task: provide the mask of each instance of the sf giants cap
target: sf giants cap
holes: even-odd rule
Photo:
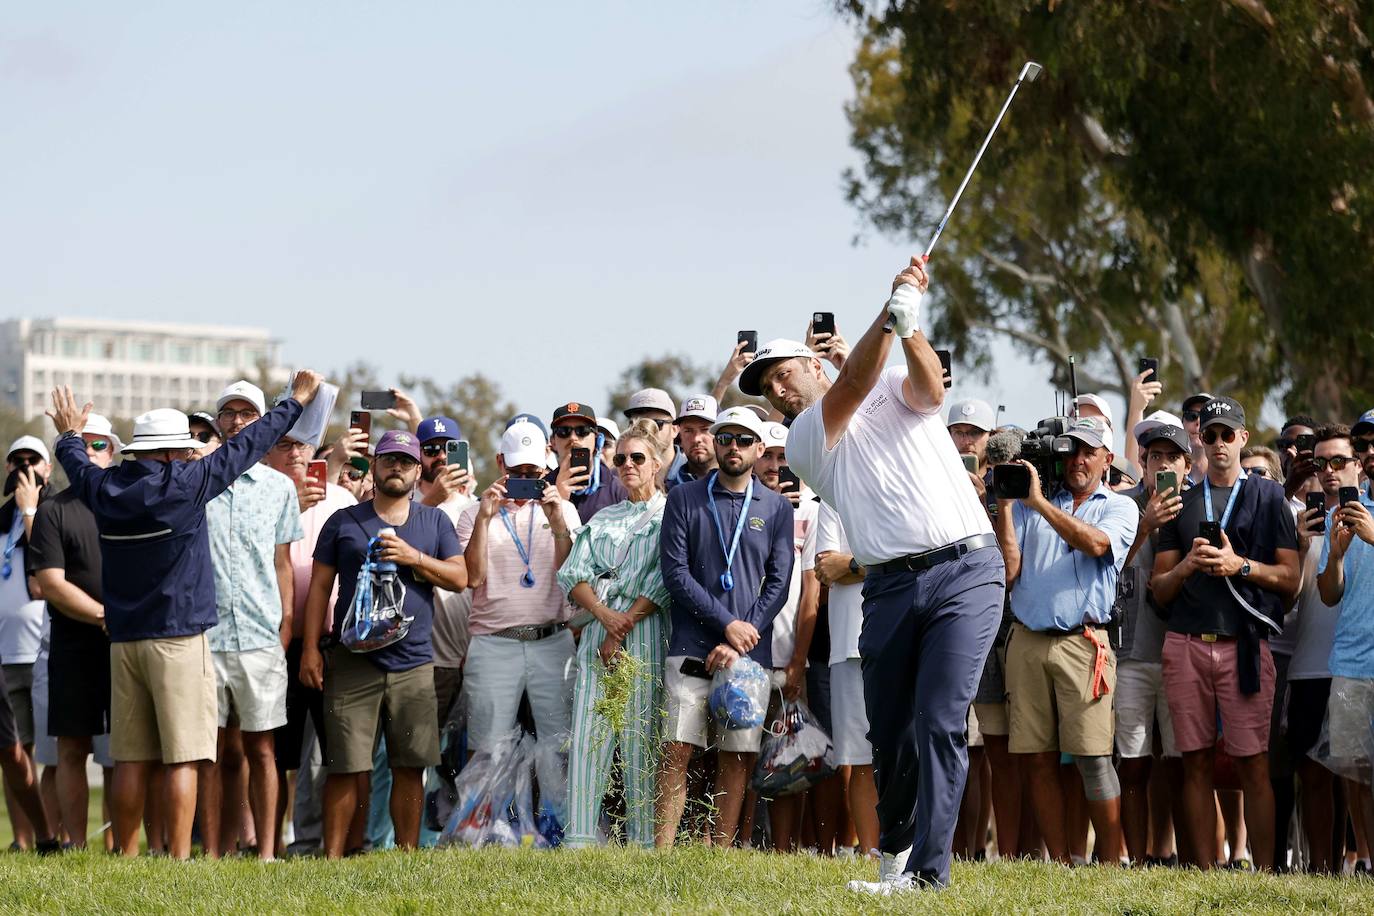
[[[786,339],[775,339],[766,343],[757,353],[754,359],[742,371],[738,383],[740,390],[747,395],[762,396],[761,378],[765,370],[774,363],[795,358],[818,359],[818,355],[812,351],[802,343]]]
[[[595,410],[586,404],[579,402],[569,402],[556,408],[552,414],[551,425],[556,424],[562,419],[566,418],[585,419],[590,424],[595,425],[597,419]]]
[[[417,435],[406,431],[396,430],[389,430],[384,433],[374,451],[374,456],[378,457],[388,454],[399,454],[407,456],[417,462],[421,462],[421,454]]]
[[[690,395],[682,402],[681,409],[674,422],[679,422],[688,418],[700,418],[712,424],[720,412],[716,399],[709,395]]]
[[[1214,397],[1201,407],[1200,414],[1200,429],[1215,424],[1223,425],[1233,429],[1245,429],[1246,421],[1244,409],[1239,403],[1232,399],[1224,397]]]

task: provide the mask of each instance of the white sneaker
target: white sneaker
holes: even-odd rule
[[[878,882],[868,882],[856,880],[848,882],[847,886],[850,891],[874,894],[889,895],[876,889],[880,886],[908,877],[903,874],[910,851],[910,848],[896,854],[882,853],[879,864]]]
[[[922,890],[921,885],[909,875],[901,874],[892,879],[874,882],[852,881],[848,883],[848,889],[853,892],[885,897],[918,893]]]

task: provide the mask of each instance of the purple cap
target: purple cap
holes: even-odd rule
[[[374,451],[374,456],[379,457],[386,454],[404,454],[417,462],[421,462],[421,454],[418,441],[415,435],[407,431],[397,430],[388,430],[383,434]]]

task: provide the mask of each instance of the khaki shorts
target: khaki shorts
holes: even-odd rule
[[[1008,736],[1010,728],[1009,721],[1008,705],[1005,701],[997,703],[974,703],[972,707],[981,735],[985,738],[989,736]]]
[[[111,756],[117,761],[161,761],[164,765],[216,759],[218,712],[216,677],[207,640],[204,633],[190,636],[111,643]]]
[[[686,657],[675,656],[666,658],[665,677],[666,717],[664,740],[735,753],[755,753],[761,748],[763,726],[750,729],[727,729],[716,724],[710,715],[709,702],[712,680],[682,674],[680,668]],[[785,672],[779,669],[770,672],[770,706],[773,692],[780,689],[785,679]]]
[[[1116,660],[1109,649],[1105,677],[1109,691],[1094,700],[1091,681],[1097,650],[1095,644],[1080,633],[1072,635],[1039,634],[1017,623],[1013,625],[1007,651],[1006,678],[1010,711],[1009,752],[1014,753],[1058,752],[1078,756],[1109,756],[1113,753],[1114,701]]]
[[[439,764],[440,753],[433,663],[428,663],[407,671],[391,672],[378,668],[364,656],[337,645],[328,651],[324,682],[324,705],[327,754],[325,764],[331,774],[371,772],[379,723],[384,727],[389,765],[393,767],[422,768]]]

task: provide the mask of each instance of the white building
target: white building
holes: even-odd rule
[[[273,381],[284,381],[286,372],[278,366],[279,344],[265,329],[206,325],[59,318],[53,319],[16,319],[0,322],[0,402],[30,419],[42,415],[50,403],[50,391],[55,385],[70,384],[78,403],[93,401],[96,411],[112,417],[129,418],[156,407],[214,410],[214,399],[226,384],[241,378],[260,379],[260,366],[266,366]]]

